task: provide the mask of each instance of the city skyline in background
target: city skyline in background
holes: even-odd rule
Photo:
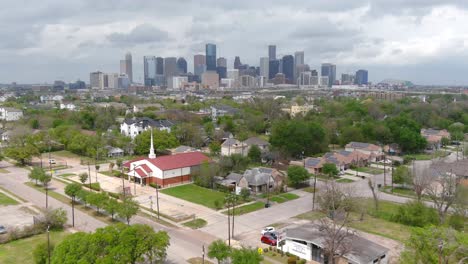
[[[50,83],[57,79],[71,82],[79,79],[88,81],[90,71],[119,72],[119,61],[126,52],[132,52],[134,82],[144,83],[143,57],[150,55],[158,57],[184,57],[191,73],[195,54],[205,54],[205,43],[217,44],[216,58],[226,58],[228,68],[232,67],[235,57],[239,56],[243,64],[260,66],[260,58],[269,56],[268,44],[276,44],[276,56],[295,55],[295,51],[304,51],[304,64],[308,64],[312,69],[320,69],[322,63],[332,63],[336,65],[336,75],[355,73],[359,69],[366,69],[372,73],[369,80],[375,83],[387,78],[408,80],[418,84],[436,84],[459,85],[468,84],[468,77],[465,73],[468,68],[468,33],[465,26],[468,22],[468,5],[459,1],[388,1],[384,0],[328,1],[287,1],[251,2],[242,0],[234,2],[206,0],[198,1],[159,1],[155,3],[141,0],[112,2],[102,1],[98,3],[85,0],[76,0],[65,3],[53,0],[25,5],[18,2],[5,3],[0,13],[0,20],[5,27],[0,33],[0,49],[1,61],[0,83]]]

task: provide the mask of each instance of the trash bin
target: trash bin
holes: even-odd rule
[[[378,188],[380,189],[382,186],[382,184],[377,184]]]
[[[269,208],[270,206],[270,204],[269,203],[265,203],[265,208]]]

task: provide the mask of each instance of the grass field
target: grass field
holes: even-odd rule
[[[436,151],[432,154],[420,153],[422,154],[412,154],[406,155],[403,157],[409,159],[422,160],[430,160],[434,158],[444,157],[448,155],[450,153],[448,152],[439,150],[437,151]]]
[[[360,167],[355,169],[353,169],[359,172],[362,172],[376,175],[379,174],[381,174],[385,171],[382,169],[367,167]]]
[[[345,178],[341,178],[341,179],[336,180],[336,182],[341,183],[350,183],[355,181],[350,179]]]
[[[302,190],[306,192],[313,193],[314,192],[314,188],[311,186],[312,187],[307,187],[303,189]],[[318,188],[316,188],[316,191],[318,191]]]
[[[369,215],[365,215],[362,221],[359,220],[360,216],[357,214],[352,214],[352,217],[357,221],[351,221],[350,227],[369,233],[378,235],[399,241],[404,242],[408,239],[411,232],[411,227],[396,223],[388,221],[384,219],[373,217]]]
[[[213,264],[213,263],[205,259],[203,262],[203,259],[200,257],[196,257],[194,258],[188,259],[187,262],[191,264],[203,264],[201,263],[208,264]]]
[[[9,173],[11,172],[6,169],[2,168],[0,168],[0,173],[4,173],[4,174]]]
[[[31,237],[10,242],[9,243],[0,245],[0,263],[13,263],[30,264],[34,264],[33,255],[33,251],[38,244],[47,242],[47,238],[46,234],[42,234]],[[61,231],[60,232],[51,231],[50,234],[50,240],[52,244],[56,245],[62,241],[70,233]]]
[[[293,217],[299,219],[312,221],[317,220],[324,217],[324,214],[320,212],[316,211],[311,211],[307,212]]]
[[[191,202],[196,203],[216,210],[215,201],[219,201],[222,203],[226,194],[221,192],[216,191],[205,188],[192,184],[185,184],[187,185],[182,185],[162,190],[160,191],[163,193],[169,195]]]
[[[67,177],[74,176],[77,174],[71,173],[63,173],[65,174],[60,174],[56,176],[63,177]]]
[[[299,196],[295,194],[291,193],[285,193],[281,194],[271,197],[270,200],[278,203],[282,203],[299,198]]]
[[[264,208],[265,204],[266,203],[260,202],[254,202],[254,203],[238,207],[235,208],[235,215],[241,215],[255,211]],[[227,214],[227,211],[224,211],[223,214]]]
[[[207,225],[207,221],[203,219],[199,218],[183,223],[183,225],[189,227],[193,229],[196,229],[201,228]]]
[[[51,156],[52,158],[55,157],[71,158],[75,158],[79,159],[80,157],[80,156],[71,152],[64,150],[60,151],[51,152]],[[48,153],[43,153],[43,159],[46,159],[46,163],[48,158]]]
[[[12,198],[1,192],[0,193],[0,205],[17,205],[18,203],[17,201]]]

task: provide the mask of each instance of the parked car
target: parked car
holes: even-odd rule
[[[261,232],[262,236],[263,235],[266,233],[270,233],[275,232],[275,228],[270,226],[271,227],[265,227]]]
[[[276,246],[277,244],[277,236],[273,233],[264,233],[261,238],[261,242],[272,246]]]
[[[56,163],[55,159],[49,159],[49,163],[52,164],[56,164]]]
[[[7,232],[6,228],[2,225],[0,225],[0,234],[6,234]]]

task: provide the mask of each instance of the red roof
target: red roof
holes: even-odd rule
[[[141,168],[147,173],[151,172],[152,171],[149,167],[148,165],[144,164],[139,167]]]
[[[147,174],[140,168],[138,168],[135,170],[138,175],[142,178],[147,176]]]
[[[164,171],[173,169],[189,167],[199,165],[206,161],[208,162],[212,160],[201,152],[189,152],[187,153],[182,153],[171,155],[160,156],[154,159],[145,158],[145,157],[135,159],[124,164],[124,166],[129,167],[131,163],[145,159],[160,169]],[[151,171],[147,165],[140,166],[146,171]]]

